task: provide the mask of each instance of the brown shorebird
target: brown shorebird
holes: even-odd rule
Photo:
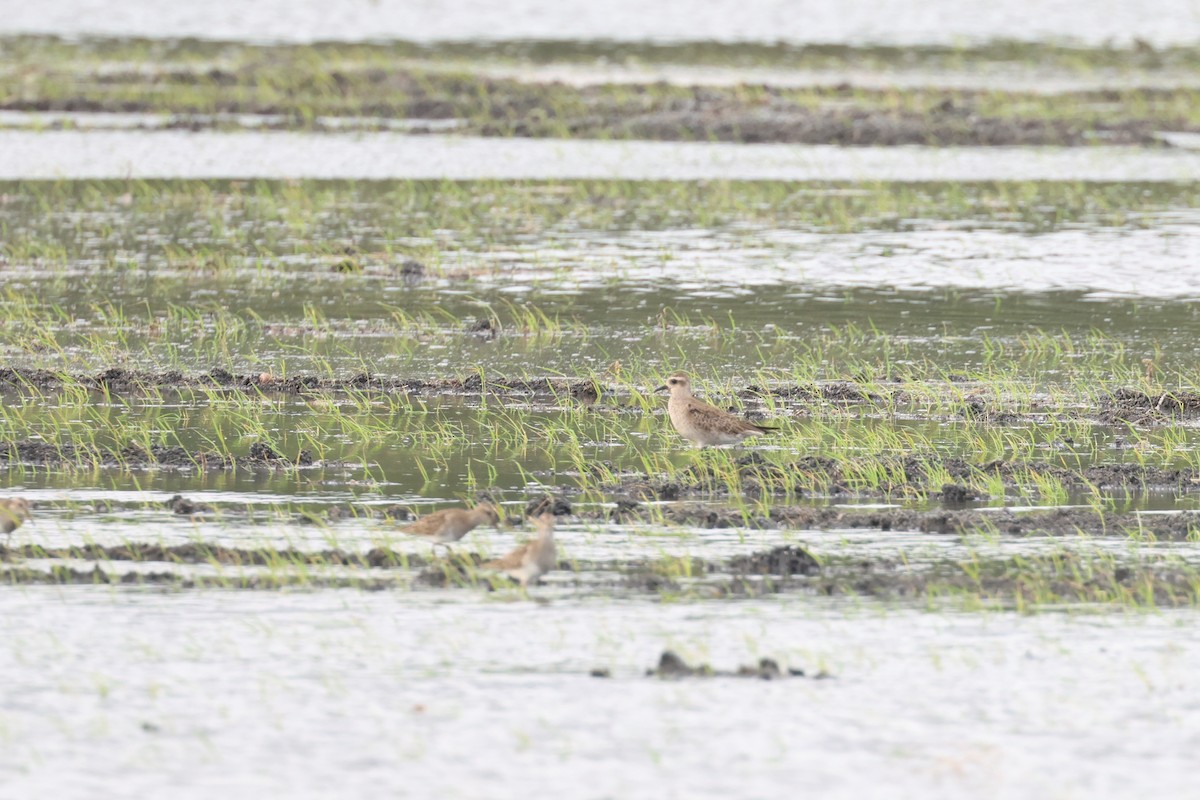
[[[0,499],[0,533],[10,534],[24,522],[31,518],[31,507],[29,501],[23,498]]]
[[[697,447],[729,445],[738,443],[748,437],[761,435],[778,429],[748,421],[696,398],[692,393],[689,376],[681,371],[669,376],[666,384],[655,391],[669,390],[668,415],[675,429],[685,438],[695,443]]]
[[[554,537],[555,516],[549,512],[544,512],[534,520],[538,532],[536,538],[524,543],[503,557],[480,565],[484,569],[500,571],[519,581],[523,590],[530,583],[536,583],[542,575],[554,569],[557,565],[557,550]]]
[[[482,502],[472,509],[447,509],[424,516],[412,523],[401,528],[404,533],[424,539],[432,543],[435,547],[439,544],[448,547],[449,543],[458,541],[477,526],[486,522],[498,527],[499,517],[497,510],[491,502]]]

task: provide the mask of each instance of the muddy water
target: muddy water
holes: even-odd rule
[[[264,41],[365,40],[395,39],[418,40],[568,39],[634,41],[753,41],[757,42],[943,44],[998,40],[1064,40],[1092,45],[1114,42],[1127,45],[1137,38],[1156,44],[1192,44],[1200,39],[1200,13],[1191,0],[1149,0],[1136,4],[1112,0],[1062,0],[1052,3],[994,3],[983,0],[887,0],[850,0],[834,5],[818,0],[710,0],[699,4],[685,0],[668,0],[649,5],[631,0],[586,1],[518,0],[500,6],[471,0],[431,3],[389,3],[349,0],[332,17],[317,0],[268,0],[251,4],[225,0],[196,4],[173,4],[165,9],[150,0],[127,1],[116,7],[102,0],[61,0],[53,3],[13,4],[0,23],[0,33],[51,33],[69,36],[96,35],[203,38]]]
[[[806,599],[664,605],[564,598],[542,605],[436,595],[408,596],[334,591],[280,595],[213,591],[173,594],[127,590],[7,588],[0,623],[0,670],[4,677],[0,782],[12,796],[135,797],[166,791],[179,798],[270,793],[304,797],[373,793],[467,796],[545,792],[566,796],[624,797],[657,794],[668,784],[682,797],[767,796],[783,785],[837,797],[861,797],[886,782],[895,796],[1079,797],[1188,796],[1195,787],[1192,763],[1198,740],[1189,678],[1197,657],[1196,619],[1190,612],[1141,616],[936,614]],[[662,682],[639,676],[667,646],[723,669],[767,655],[813,674],[823,668],[836,677],[827,680]],[[611,680],[587,677],[595,666],[612,670]]]
[[[1025,180],[1170,181],[1200,180],[1200,152],[1112,147],[1060,148],[844,148],[820,146],[508,139],[385,133],[342,135],[292,133],[140,131],[32,131],[0,130],[0,179],[81,178],[573,179],[672,180],[723,179],[947,181]]]

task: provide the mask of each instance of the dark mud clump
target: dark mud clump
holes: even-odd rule
[[[407,282],[416,282],[426,276],[428,270],[423,263],[410,259],[404,261],[401,265],[399,271],[402,278]]]
[[[209,505],[195,503],[184,498],[180,495],[176,494],[169,500],[165,504],[174,514],[187,516],[199,514],[209,513],[213,510]]]
[[[571,504],[565,499],[558,496],[547,495],[540,498],[536,498],[528,502],[525,508],[525,516],[530,519],[535,518],[545,513],[550,513],[557,517],[572,515],[573,511]]]
[[[1200,416],[1200,394],[1189,392],[1176,392],[1156,394],[1149,394],[1135,389],[1119,389],[1102,402],[1098,416],[1101,421],[1112,423],[1153,424],[1178,419],[1194,419]]]
[[[477,553],[453,554],[444,559],[433,560],[417,575],[415,582],[419,585],[440,588],[472,585],[477,581],[478,569],[484,559]]]
[[[609,511],[608,516],[609,521],[616,523],[620,523],[626,519],[634,515],[642,505],[638,501],[626,498],[620,498],[615,501],[615,506]]]
[[[702,664],[694,667],[686,663],[682,658],[672,651],[667,650],[662,653],[657,666],[647,670],[647,676],[669,679],[675,679],[698,676],[708,677],[715,674],[710,666]]]
[[[970,396],[964,402],[962,414],[966,419],[1000,425],[1017,423],[1021,419],[1019,415],[996,408],[994,404],[979,396]]]
[[[803,677],[805,673],[799,669],[782,670],[774,659],[762,658],[757,664],[740,666],[737,670],[728,672],[714,670],[710,665],[704,664],[692,666],[673,651],[667,650],[662,653],[656,666],[645,671],[647,676],[671,680],[696,677],[723,677],[754,678],[764,680],[773,680],[789,677]]]
[[[480,318],[466,328],[467,332],[478,336],[484,339],[494,339],[498,337],[502,330],[500,323],[496,320],[492,318]]]
[[[572,384],[568,389],[572,398],[583,405],[588,406],[594,405],[601,398],[601,388],[595,381],[580,381]]]
[[[978,500],[979,496],[961,484],[945,484],[940,491],[939,496],[942,504],[949,508],[960,508],[964,507],[971,502]]]
[[[814,574],[820,570],[820,563],[812,554],[800,547],[788,545],[775,548],[771,550],[733,558],[730,562],[730,569],[737,574],[770,575],[779,575],[787,577],[797,574]]]

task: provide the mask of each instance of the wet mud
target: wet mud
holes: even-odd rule
[[[1153,125],[1135,120],[1093,127],[1070,121],[1038,119],[1008,119],[981,115],[948,99],[925,112],[887,111],[871,109],[807,109],[779,101],[764,108],[751,108],[719,99],[714,102],[696,101],[690,108],[658,111],[624,118],[576,118],[563,121],[574,138],[610,137],[666,141],[715,141],[741,143],[829,144],[843,146],[1080,146],[1100,142],[1125,145],[1164,146]],[[549,136],[550,127],[520,122],[511,129],[514,135]],[[499,127],[483,125],[475,132],[486,135],[504,133]]]
[[[1167,541],[1182,541],[1200,538],[1200,511],[1186,511],[1170,514],[1141,515],[1136,513],[1102,512],[1086,508],[1055,508],[1015,511],[1007,509],[949,509],[917,510],[898,508],[866,509],[826,506],[779,506],[771,509],[769,514],[745,516],[737,511],[703,503],[682,503],[664,509],[662,515],[672,523],[712,529],[733,528],[756,529],[903,531],[953,535],[975,533],[1014,536],[1071,536],[1080,535],[1146,538]]]
[[[823,487],[813,496],[835,498],[926,496],[953,509],[988,498],[964,485],[972,482],[985,483],[998,476],[1009,491],[1028,488],[1032,474],[1055,479],[1068,489],[1137,492],[1151,489],[1170,490],[1183,493],[1200,491],[1200,471],[1189,468],[1172,469],[1140,464],[1094,464],[1074,468],[1043,462],[996,460],[976,465],[961,459],[932,456],[893,456],[842,460],[810,455],[786,464],[772,464],[755,453],[739,458],[738,469],[741,493],[750,498],[794,493],[797,483],[815,483]],[[668,501],[729,496],[730,488],[727,476],[706,465],[696,465],[668,478],[631,474],[621,476],[618,483],[605,487],[609,492],[635,500],[657,500]],[[887,476],[868,487],[854,476],[864,474],[868,472]],[[948,473],[956,482],[942,483]],[[720,527],[714,518],[706,527]]]
[[[959,600],[969,603],[1021,608],[1078,603],[1165,606],[1193,606],[1200,602],[1200,568],[1167,554],[1114,555],[1058,549],[1018,556],[974,554],[965,561],[948,558],[914,562],[898,556],[815,557],[802,548],[783,546],[721,561],[693,559],[683,570],[678,559],[637,559],[613,562],[560,561],[549,585],[533,591],[536,596],[548,591],[590,594],[738,599],[783,594],[860,597],[909,601]],[[54,549],[0,546],[0,583],[102,584],[153,586],[173,588],[278,589],[351,588],[365,590],[497,590],[510,584],[478,569],[484,557],[472,551],[425,558],[376,549],[364,554],[210,547],[141,545],[89,546]],[[199,574],[171,565],[204,564],[226,566],[219,575]],[[117,565],[123,560],[162,565],[153,570],[121,570]],[[312,568],[318,566],[347,568],[330,574]],[[238,565],[270,568],[237,572]],[[73,562],[97,561],[90,569]],[[52,561],[48,566],[27,561]]]
[[[83,544],[69,547],[45,547],[34,545],[13,546],[0,544],[0,562],[13,562],[29,559],[60,559],[142,562],[164,562],[170,564],[203,564],[229,566],[349,566],[365,568],[421,568],[437,563],[439,559],[418,554],[404,553],[384,548],[375,548],[359,553],[339,549],[307,550],[288,548],[234,548],[216,544],[191,543],[172,545],[132,542],[118,545]],[[478,554],[470,554],[470,558],[479,559]]]
[[[287,457],[260,443],[253,444],[246,456],[224,455],[208,451],[191,451],[179,446],[151,446],[131,445],[123,448],[111,450],[96,446],[78,446],[67,444],[54,444],[39,440],[22,440],[13,442],[0,442],[0,468],[18,466],[43,466],[48,467],[78,465],[101,468],[218,471],[238,469],[253,470],[275,470],[331,465],[315,462],[308,450],[301,450],[293,457]],[[196,512],[184,510],[176,512],[185,514]]]
[[[1119,389],[1103,402],[1097,416],[1102,421],[1115,424],[1126,423],[1145,425],[1181,420],[1192,420],[1200,418],[1200,394],[1189,392],[1166,392],[1159,394],[1149,394],[1135,389]]]
[[[50,392],[78,386],[99,391],[130,393],[152,390],[220,389],[247,392],[267,392],[287,395],[355,391],[401,392],[420,396],[455,395],[479,396],[485,394],[514,398],[537,396],[551,397],[577,396],[594,403],[600,391],[592,381],[549,378],[517,379],[495,378],[485,381],[477,374],[465,378],[423,379],[398,378],[362,373],[345,378],[322,378],[304,374],[280,379],[268,373],[235,373],[222,369],[215,369],[207,373],[189,375],[179,371],[154,372],[114,367],[97,373],[65,373],[52,370],[0,366],[0,391],[26,389]]]

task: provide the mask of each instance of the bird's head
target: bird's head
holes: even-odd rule
[[[656,391],[668,391],[674,396],[691,396],[691,389],[689,376],[683,372],[676,372],[669,377],[664,385],[657,388]]]
[[[485,501],[480,503],[476,507],[476,511],[483,513],[490,524],[498,527],[500,519],[498,509],[491,502]]]

